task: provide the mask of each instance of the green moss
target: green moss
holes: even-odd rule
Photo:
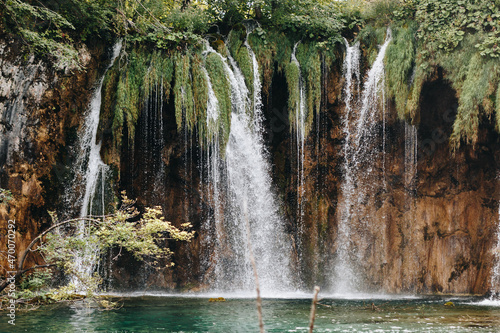
[[[124,126],[127,126],[129,138],[128,142],[133,145],[135,134],[135,128],[143,106],[150,93],[157,89],[164,89],[160,92],[168,101],[173,74],[173,62],[167,53],[157,50],[153,52],[140,47],[131,46],[130,49],[125,50],[123,57],[116,61],[114,65],[108,72],[103,85],[103,101],[101,113],[101,122],[105,128],[111,127],[113,135],[113,148],[117,153],[122,145]]]
[[[262,89],[264,94],[268,96],[274,70],[273,47],[267,40],[265,31],[263,29],[257,28],[248,36],[248,42],[256,56],[259,67],[260,74],[262,85]]]
[[[190,54],[186,53],[184,54],[179,52],[174,55],[175,71],[174,79],[175,81],[174,89],[175,107],[175,112],[176,122],[178,130],[182,130],[184,124],[190,131],[193,127],[193,121],[195,118],[193,88],[192,80],[190,71],[191,67]]]
[[[384,44],[385,36],[387,31],[387,27],[376,27],[369,25],[364,28],[359,34],[358,39],[363,46],[362,49],[365,57],[368,61],[370,67],[375,61],[379,51],[379,45]]]
[[[295,62],[290,62],[285,69],[285,75],[287,83],[289,97],[288,100],[289,120],[292,125],[290,128],[291,129],[296,125],[295,122],[296,116],[300,109],[300,88],[299,84],[300,78],[300,70]]]
[[[307,109],[319,113],[320,109],[321,97],[321,63],[319,51],[314,43],[308,43],[304,44],[302,43],[298,45],[297,54],[297,58],[301,65],[301,70],[306,82],[307,100]],[[313,118],[313,112],[309,112],[307,122],[309,127],[311,126]]]
[[[199,54],[194,54],[192,60],[192,80],[193,86],[194,108],[194,112],[191,119],[189,119],[191,129],[195,126],[197,128],[200,142],[202,145],[207,132],[207,121],[206,123],[207,116],[208,86],[207,79],[203,70],[203,61]]]
[[[409,89],[408,98],[406,102],[405,109],[397,109],[398,115],[403,119],[412,120],[412,123],[419,122],[420,117],[420,98],[422,89],[424,84],[428,78],[429,70],[428,66],[423,65],[417,62],[414,76],[414,80]]]
[[[287,82],[289,97],[288,103],[289,109],[289,117],[291,129],[297,126],[296,121],[297,113],[299,112],[300,96],[300,89],[299,85],[300,75],[302,75],[303,82],[306,94],[306,107],[305,134],[307,136],[312,126],[314,118],[314,112],[319,113],[321,105],[321,60],[319,51],[313,43],[302,43],[297,46],[296,57],[300,65],[300,69],[294,62],[290,62],[285,69],[285,75]]]
[[[120,79],[117,86],[115,111],[112,123],[112,128],[115,147],[121,147],[123,128],[126,122],[128,129],[129,138],[134,138],[135,134],[135,126],[139,117],[143,101],[144,89],[143,84],[148,68],[149,57],[139,50],[133,49],[129,53],[125,67],[120,74]],[[133,143],[133,140],[128,141]]]
[[[500,74],[498,64],[494,61],[484,61],[480,54],[476,53],[472,57],[467,67],[468,71],[464,81],[455,82],[454,86],[458,93],[459,99],[459,104],[451,138],[452,148],[458,148],[462,140],[469,144],[473,144],[477,142],[481,111],[486,111],[488,108],[488,92],[491,91],[490,85],[497,83]]]
[[[221,150],[224,150],[227,141],[229,137],[231,116],[232,107],[231,102],[231,87],[226,75],[223,62],[219,56],[213,53],[207,55],[205,62],[205,67],[210,77],[213,89],[219,104],[219,114],[216,126],[219,130],[219,137],[221,140]]]
[[[151,51],[129,43],[124,57],[108,72],[103,89],[103,103],[101,115],[101,129],[112,127],[115,148],[121,145],[124,126],[128,126],[129,142],[134,143],[135,127],[145,100],[152,91],[156,92],[162,86],[165,100],[169,100],[169,92],[173,90],[177,128],[197,132],[200,143],[206,142],[208,134],[206,119],[208,88],[205,67],[211,80],[219,105],[218,133],[223,148],[228,138],[231,113],[231,88],[225,72],[223,62],[217,54],[208,54],[204,59],[195,46],[173,51],[159,50]],[[482,115],[490,116],[495,113],[497,126],[500,131],[500,94],[498,86],[500,79],[500,64],[490,57],[482,56],[480,49],[475,46],[490,32],[478,31],[465,35],[458,45],[451,51],[444,48],[435,49],[415,37],[420,26],[414,22],[393,24],[393,41],[388,47],[385,60],[386,72],[386,86],[389,97],[394,99],[399,118],[415,123],[419,121],[420,95],[424,84],[438,68],[442,68],[446,79],[456,91],[459,104],[458,111],[451,142],[456,149],[463,142],[475,144]],[[292,128],[296,126],[295,121],[300,99],[299,78],[301,73],[306,93],[307,111],[305,129],[307,134],[311,128],[315,113],[320,112],[324,69],[329,69],[336,57],[335,39],[324,41],[305,40],[298,45],[296,56],[300,64],[300,68],[290,60],[294,43],[292,37],[281,32],[267,31],[258,27],[247,38],[257,58],[264,93],[268,95],[274,72],[284,72],[289,92],[289,117]],[[246,31],[241,26],[230,34],[228,48],[221,39],[212,44],[222,56],[232,54],[243,74],[250,93],[252,95],[254,73],[249,51],[245,45]],[[378,47],[385,39],[386,27],[368,27],[360,31],[359,38],[363,46],[363,59],[370,63],[377,57]]]
[[[249,52],[247,48],[244,44],[246,37],[246,32],[240,29],[231,31],[229,35],[229,50],[241,71],[245,79],[245,83],[248,89],[250,95],[253,95],[253,67],[251,58]]]
[[[115,105],[118,81],[119,77],[119,67],[116,62],[113,67],[107,72],[103,82],[102,91],[102,100],[100,114],[100,121],[98,131],[98,136],[101,140],[103,131],[107,128],[111,127]]]
[[[386,58],[386,79],[389,96],[394,99],[399,117],[414,122],[419,122],[419,114],[420,96],[423,85],[437,68],[442,68],[444,72],[444,77],[457,92],[458,104],[457,115],[450,140],[452,150],[459,148],[462,142],[469,144],[475,144],[478,139],[478,132],[483,114],[489,116],[498,110],[498,101],[495,95],[500,79],[500,64],[491,57],[483,57],[475,46],[484,37],[482,32],[465,35],[460,44],[451,51],[444,48],[432,53],[423,42],[416,43],[413,38],[416,33],[416,26],[411,26],[394,28],[393,42],[388,48]],[[413,84],[408,88],[408,81],[411,75],[412,68],[415,68]]]
[[[268,37],[269,43],[273,45],[274,49],[273,50],[273,54],[277,67],[278,72],[281,73],[286,67],[290,60],[293,49],[294,43],[292,39],[288,36],[282,33],[275,32],[271,33],[268,33]]]
[[[399,118],[404,119],[411,119],[416,115],[410,112],[406,107],[406,103],[410,92],[411,77],[415,69],[415,41],[416,25],[411,25],[410,27],[404,28],[393,27],[393,39],[387,48],[385,60],[386,80],[387,89],[389,98],[394,98]],[[422,82],[418,82],[420,90]]]
[[[151,88],[159,85],[163,85],[163,91],[164,97],[167,101],[169,98],[174,70],[174,64],[172,59],[169,55],[164,52],[157,50],[151,54],[151,58],[149,67],[147,73],[146,72],[144,91],[149,92]]]

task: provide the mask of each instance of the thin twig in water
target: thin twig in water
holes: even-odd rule
[[[265,332],[264,327],[262,315],[262,303],[260,295],[260,291],[258,275],[255,259],[253,255],[250,233],[250,225],[247,214],[247,206],[245,201],[244,206],[244,213],[247,235],[247,242],[249,250],[249,255],[250,259],[253,269],[255,281],[257,297],[256,304],[257,302],[257,308],[259,323],[260,332],[263,333]]]
[[[318,300],[318,295],[320,288],[321,287],[315,286],[314,291],[314,295],[311,307],[310,317],[309,332],[310,333],[312,333],[313,332],[315,316],[316,309],[316,305]]]

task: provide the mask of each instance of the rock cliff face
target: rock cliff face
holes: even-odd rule
[[[358,276],[361,289],[397,293],[403,292],[484,293],[488,292],[498,214],[497,163],[499,151],[498,136],[491,127],[483,126],[477,147],[463,147],[452,154],[448,144],[456,111],[456,94],[438,70],[435,75],[423,88],[420,108],[420,122],[412,133],[408,125],[396,118],[396,112],[389,101],[385,118],[378,116],[376,126],[381,135],[372,144],[375,158],[367,184],[371,188],[358,190],[366,194],[356,202],[357,209],[351,220],[351,265]],[[82,61],[87,70],[62,73],[33,58],[25,59],[19,54],[16,40],[4,39],[0,41],[0,130],[0,187],[11,189],[15,199],[8,205],[0,205],[1,220],[15,219],[18,227],[18,254],[37,233],[50,224],[47,209],[61,209],[63,196],[73,157],[70,152],[95,82],[104,67],[104,47],[96,46],[93,50],[81,49]],[[266,138],[273,166],[273,177],[286,222],[286,230],[294,240],[297,272],[305,289],[317,284],[334,289],[337,277],[333,269],[338,254],[339,206],[343,199],[342,189],[345,139],[341,122],[345,109],[342,99],[343,82],[341,64],[336,63],[323,78],[322,109],[305,144],[303,216],[297,216],[297,175],[288,121],[286,80],[281,74],[274,74],[269,96],[264,99]],[[125,189],[130,197],[137,197],[140,205],[162,205],[166,218],[176,223],[192,222],[198,236],[189,244],[175,244],[175,269],[152,272],[125,255],[113,264],[108,276],[115,286],[131,288],[165,288],[194,289],[206,287],[211,268],[209,231],[202,229],[203,221],[213,213],[201,188],[200,171],[203,156],[194,136],[176,130],[173,100],[164,104],[162,121],[165,145],[159,155],[147,154],[148,141],[139,135],[148,129],[144,114],[139,118],[134,145],[124,144],[117,165],[120,190]],[[417,145],[416,161],[408,152]],[[162,162],[161,180],[154,178]],[[5,237],[1,237],[0,247],[6,248]],[[1,224],[0,231],[5,236],[6,224]],[[104,135],[103,148],[108,144]]]
[[[456,111],[456,93],[440,74],[436,73],[435,77],[427,82],[422,93],[421,118],[416,130],[417,162],[409,180],[408,144],[411,138],[404,122],[397,120],[390,104],[385,127],[385,159],[381,140],[372,143],[375,154],[372,175],[366,189],[360,188],[355,190],[366,194],[356,204],[356,213],[352,215],[350,244],[353,254],[350,259],[354,270],[358,276],[359,289],[369,291],[424,293],[486,293],[489,289],[491,268],[494,260],[493,250],[498,219],[497,180],[498,138],[493,129],[485,125],[481,130],[481,138],[476,147],[463,147],[454,153],[450,151],[449,140]],[[336,73],[331,73],[328,86],[329,96],[327,111],[318,127],[327,131],[313,133],[309,139],[306,167],[306,210],[303,221],[303,259],[300,266],[309,288],[315,281],[334,289],[338,276],[324,268],[333,266],[338,252],[339,205],[342,200],[342,149],[344,142],[340,121],[345,107],[337,100],[342,91]],[[293,171],[285,191],[285,198],[295,198]],[[289,144],[285,139],[274,153],[276,165]],[[288,201],[289,218],[298,230],[292,199]],[[382,131],[382,119],[378,119],[377,127]]]
[[[61,200],[68,174],[71,159],[70,148],[76,137],[76,132],[81,121],[83,112],[86,108],[93,87],[105,56],[103,47],[96,47],[93,51],[82,46],[79,51],[80,61],[86,70],[78,70],[69,67],[66,72],[56,71],[51,65],[32,56],[27,57],[20,51],[21,41],[5,35],[0,41],[0,187],[11,190],[14,199],[7,205],[0,205],[0,219],[6,223],[0,224],[0,247],[6,250],[7,220],[11,219],[16,221],[16,243],[18,256],[38,233],[49,225],[50,219],[47,210],[56,210],[62,206]]]

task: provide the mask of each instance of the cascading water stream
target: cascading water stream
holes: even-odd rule
[[[307,111],[306,106],[306,95],[303,76],[302,76],[300,64],[296,57],[296,53],[297,47],[300,42],[297,42],[294,46],[290,61],[297,66],[299,75],[298,85],[299,97],[295,110],[295,118],[293,124],[295,131],[295,137],[297,148],[297,155],[296,159],[297,163],[297,212],[299,224],[302,224],[303,213],[303,199],[305,191],[304,185],[304,156],[306,128],[306,115]]]
[[[243,45],[247,48],[249,54],[252,61],[253,79],[253,94],[252,98],[253,118],[254,126],[256,126],[255,130],[262,131],[262,122],[263,118],[262,111],[262,106],[263,108],[261,93],[262,89],[262,85],[260,80],[260,76],[257,58],[254,53],[248,42],[248,36],[251,34],[255,27],[250,24],[246,25],[247,33],[247,37]]]
[[[260,93],[260,81],[257,62],[247,42],[246,46],[252,58],[254,77],[254,95],[250,97],[243,75],[232,57],[228,54],[227,59],[208,46],[206,52],[217,54],[222,61],[226,75],[231,87],[231,101],[232,107],[230,132],[225,154],[225,160],[220,164],[226,176],[222,185],[226,202],[216,202],[216,210],[223,205],[224,216],[215,216],[215,220],[217,242],[215,257],[215,289],[223,291],[254,291],[254,279],[249,257],[245,219],[249,220],[251,232],[250,238],[257,263],[259,278],[263,293],[291,290],[292,286],[289,262],[291,248],[283,229],[283,224],[279,215],[275,197],[271,187],[270,167],[267,161],[267,153],[263,144],[261,100]],[[216,164],[212,161],[207,162],[216,170]],[[211,159],[220,157],[212,154]]]
[[[201,171],[200,183],[201,187],[207,182],[207,187],[202,190],[203,196],[206,192],[208,205],[213,208],[213,216],[209,216],[203,227],[204,232],[207,236],[207,243],[211,248],[218,240],[223,238],[222,226],[224,213],[222,209],[221,184],[222,180],[221,167],[222,164],[221,155],[219,133],[219,102],[215,94],[210,77],[205,67],[202,68],[207,81],[208,94],[206,118],[207,130],[207,143],[204,151],[199,154],[202,158],[199,167]],[[210,265],[210,261],[208,257],[204,264],[206,270]],[[212,230],[216,231],[215,239],[212,238]],[[217,275],[219,269],[216,266],[215,270]],[[219,261],[216,256],[215,261]],[[206,177],[205,181],[202,179]]]
[[[100,155],[101,142],[96,142],[100,111],[102,99],[101,91],[105,76],[107,72],[111,67],[121,51],[122,43],[121,40],[114,45],[111,61],[105,72],[98,83],[93,94],[81,133],[79,140],[79,155],[76,161],[75,168],[77,176],[75,187],[81,184],[85,186],[85,189],[81,203],[80,217],[91,215],[105,215],[105,210],[104,193],[106,186],[105,177],[108,168],[101,158]],[[99,248],[89,240],[85,247],[84,253],[77,253],[75,256],[76,271],[78,276],[71,279],[77,288],[82,288],[81,279],[90,277],[96,268],[99,254]],[[80,222],[77,228],[77,234],[84,238],[88,238],[88,231],[84,222]],[[99,189],[100,184],[101,197],[100,208],[93,207],[93,201]]]
[[[350,293],[360,291],[361,282],[354,264],[360,259],[356,246],[352,244],[351,236],[353,225],[366,223],[361,203],[369,196],[381,187],[385,187],[385,180],[373,182],[374,172],[376,167],[378,151],[373,146],[380,139],[376,128],[378,112],[382,111],[381,119],[385,130],[385,103],[383,94],[384,84],[384,66],[383,62],[388,44],[391,40],[391,32],[389,28],[385,41],[381,47],[376,59],[367,75],[361,96],[361,100],[355,99],[356,79],[359,85],[359,63],[360,57],[359,44],[350,47],[346,40],[346,56],[344,62],[344,69],[345,83],[344,90],[345,114],[342,121],[345,138],[344,148],[343,181],[341,188],[342,194],[340,205],[340,218],[338,223],[337,246],[337,256],[334,269],[335,280],[333,284],[337,293]],[[382,170],[385,166],[385,131],[380,144],[382,148]]]
[[[350,216],[355,193],[355,170],[350,167],[352,148],[350,144],[352,141],[352,136],[350,123],[352,118],[354,117],[353,112],[356,106],[356,102],[355,97],[359,86],[360,76],[360,71],[359,67],[360,61],[360,53],[359,42],[352,46],[345,39],[346,53],[343,66],[343,74],[345,79],[344,94],[345,112],[342,121],[343,130],[345,137],[345,143],[343,148],[344,156],[344,163],[343,167],[344,177],[341,189],[343,197],[341,208],[341,219],[338,225],[337,248],[337,261],[335,266],[335,270],[338,277],[345,277],[338,280],[336,284],[336,291],[351,290],[350,285],[351,281],[355,281],[355,275],[350,264],[349,255],[350,246],[349,242],[351,230],[350,229]]]

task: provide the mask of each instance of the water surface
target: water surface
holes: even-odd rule
[[[0,332],[192,332],[258,332],[258,322],[254,300],[250,298],[226,298],[226,302],[209,302],[208,297],[176,297],[143,296],[120,298],[121,308],[107,311],[87,307],[82,303],[49,305],[30,311],[17,311],[16,327],[8,325],[4,312],[0,323]],[[454,299],[437,297],[396,299],[378,297],[374,299],[323,299],[319,301],[315,325],[315,332],[498,332],[500,328],[500,308],[496,302],[481,302],[477,299],[465,298]],[[298,299],[263,299],[263,313],[266,332],[307,332],[311,299],[302,298]],[[443,304],[449,300],[454,301],[455,307],[448,307]]]

